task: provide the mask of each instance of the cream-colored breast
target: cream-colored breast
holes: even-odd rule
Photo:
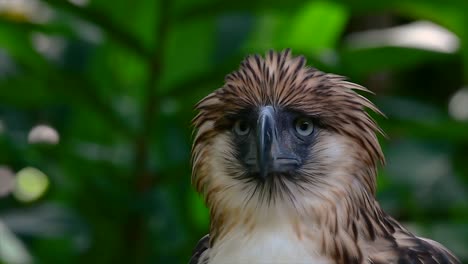
[[[222,240],[217,243],[208,251],[209,257],[208,264],[243,264],[247,263],[264,264],[293,264],[297,263],[316,264],[329,264],[333,262],[319,253],[317,243],[308,239],[299,239],[291,228],[280,229],[272,228],[268,226],[261,228],[257,228],[249,233],[243,230],[233,231]]]

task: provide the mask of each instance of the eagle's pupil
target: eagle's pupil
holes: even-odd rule
[[[242,132],[244,132],[248,130],[248,127],[246,122],[241,122],[239,125],[239,130]]]
[[[314,129],[312,121],[308,118],[299,118],[295,123],[295,129],[298,134],[302,136],[307,136],[311,135]]]
[[[247,122],[244,120],[239,120],[235,123],[234,127],[234,131],[237,135],[242,136],[246,135],[249,133],[250,129],[248,122]]]
[[[305,121],[300,124],[300,129],[304,131],[307,131],[309,128],[310,124],[307,122]]]

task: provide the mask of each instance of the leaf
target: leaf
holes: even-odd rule
[[[194,225],[200,230],[207,230],[209,225],[209,211],[207,207],[205,205],[200,195],[195,192],[196,191],[191,190],[189,195],[186,197],[190,198],[188,199],[188,203],[190,210],[190,211]]]
[[[361,78],[370,74],[373,73],[384,70],[402,70],[411,68],[424,63],[447,61],[455,59],[455,55],[431,51],[411,48],[384,46],[382,47],[377,47],[357,49],[352,49],[344,48],[340,53],[341,57],[340,57],[343,69],[348,75],[354,78]]]
[[[395,9],[402,13],[415,18],[424,19],[433,21],[447,28],[460,36],[464,35],[466,32],[466,28],[465,30],[467,20],[465,15],[465,11],[468,7],[468,1],[455,1],[451,5],[447,5],[445,1],[431,0],[433,1],[400,1],[395,5]]]
[[[32,46],[31,35],[27,32],[21,31],[16,28],[8,23],[0,23],[0,47],[8,52],[11,57],[20,62],[26,64],[31,67],[38,71],[42,69],[46,63],[40,54],[34,50]]]
[[[321,1],[310,1],[300,8],[296,14],[291,18],[285,21],[284,34],[277,41],[286,47],[298,48],[302,50],[309,51],[316,53],[336,47],[337,42],[345,27],[348,17],[347,9],[342,5],[337,3]]]
[[[46,0],[44,1],[58,10],[62,9],[78,17],[95,24],[102,28],[111,38],[135,52],[142,57],[151,57],[152,51],[145,46],[141,40],[135,37],[133,33],[129,32],[128,27],[122,22],[117,23],[116,21],[128,21],[128,17],[123,17],[123,15],[128,15],[128,8],[117,8],[123,6],[118,3],[125,3],[118,1],[109,5],[106,0],[100,4],[105,6],[104,10],[98,3],[98,1],[92,1],[93,5],[83,8],[75,5],[68,1],[56,0]],[[113,17],[118,10],[122,16],[117,19]]]
[[[210,70],[214,60],[213,55],[215,36],[215,24],[213,19],[206,20],[194,21],[190,24],[180,25],[172,29],[165,44],[165,52],[159,55],[163,56],[163,76],[161,82],[162,89],[159,90],[160,93],[168,91],[166,90],[179,80],[181,80],[196,76]]]

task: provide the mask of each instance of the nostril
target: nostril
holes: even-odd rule
[[[274,161],[279,165],[299,165],[299,160],[294,158],[278,158]]]

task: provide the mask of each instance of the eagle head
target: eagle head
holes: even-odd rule
[[[193,121],[196,131],[192,154],[193,173],[192,182],[196,189],[203,194],[212,215],[212,221],[222,221],[230,214],[248,214],[250,218],[270,217],[274,215],[299,215],[326,208],[328,204],[336,207],[336,201],[344,199],[352,204],[362,199],[362,192],[372,197],[375,192],[376,165],[385,161],[375,133],[381,131],[367,112],[367,108],[380,113],[371,102],[354,90],[368,91],[363,87],[347,81],[341,76],[325,73],[306,66],[304,56],[292,57],[289,50],[278,53],[270,50],[264,57],[256,55],[247,57],[241,64],[239,69],[226,76],[224,85],[200,101],[195,107],[199,112]]]

